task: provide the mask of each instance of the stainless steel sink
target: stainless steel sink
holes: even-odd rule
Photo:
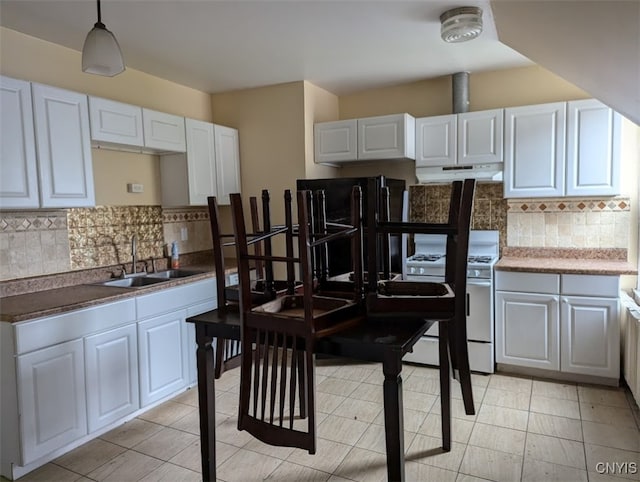
[[[105,286],[126,287],[131,288],[135,288],[147,286],[163,282],[168,280],[168,278],[163,278],[144,276],[137,277],[132,277],[120,279],[112,280],[104,282],[98,284]]]
[[[164,280],[169,279],[182,278],[205,273],[206,271],[197,270],[181,269],[168,269],[170,270],[161,271],[154,273],[147,274],[146,278],[160,279]]]

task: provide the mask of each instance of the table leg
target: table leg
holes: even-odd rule
[[[384,379],[383,387],[384,399],[384,409],[386,440],[388,482],[401,482],[405,481],[404,460],[404,432],[402,386],[402,379],[400,374],[402,369],[401,353],[397,352],[385,353],[383,365]]]
[[[215,433],[215,397],[212,337],[207,332],[206,325],[196,323],[197,367],[199,400],[200,432],[202,471],[203,482],[216,481]]]

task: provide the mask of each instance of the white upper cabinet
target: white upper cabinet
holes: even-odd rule
[[[230,204],[230,193],[239,193],[241,189],[240,172],[239,149],[239,139],[237,129],[227,127],[214,124],[215,153],[217,177],[217,199],[219,204],[224,205]]]
[[[38,182],[31,93],[31,86],[30,82],[0,76],[0,129],[2,140],[0,144],[0,208],[39,208]]]
[[[503,127],[504,109],[499,109],[462,113],[457,115],[458,133],[458,165],[468,165],[498,163],[503,162]]]
[[[96,97],[89,97],[89,107],[91,127],[91,139],[98,144],[103,142],[142,147],[144,146],[142,115],[142,109],[141,107]]]
[[[505,109],[505,149],[504,190],[505,198],[581,196],[611,196],[620,194],[620,115],[596,100],[584,100],[511,108]]]
[[[503,159],[503,125],[504,109],[499,109],[490,110],[420,118],[416,119],[416,167],[434,167],[501,163]]]
[[[504,176],[504,198],[527,197],[545,197],[564,196],[565,150],[565,126],[566,102],[509,108],[505,109],[505,153]]]
[[[405,158],[415,159],[415,119],[407,113],[358,119],[358,160],[371,160]]]
[[[191,119],[186,119],[186,154],[174,154],[161,156],[161,178],[162,200],[164,206],[206,205],[208,196],[217,196],[219,204],[230,204],[229,193],[240,191],[238,130]]]
[[[613,195],[620,194],[620,136],[621,120],[620,115],[597,100],[593,99],[568,102],[567,125],[567,155],[566,196]]]
[[[457,118],[455,114],[453,115],[434,116],[416,119],[416,167],[454,166],[457,161]]]
[[[386,160],[399,159],[415,159],[415,118],[406,113],[339,121],[319,123],[314,125],[315,163],[338,163],[354,161]]]
[[[314,129],[315,163],[331,163],[343,161],[350,161],[357,160],[357,119],[340,121],[319,123],[314,124]]]
[[[148,109],[143,109],[144,141],[145,147],[160,151],[181,152],[186,152],[185,129],[185,121],[184,117],[174,115],[155,111]]]
[[[41,207],[68,207],[94,206],[95,202],[87,95],[81,94],[45,85],[33,83],[32,88],[34,117],[40,184]]]

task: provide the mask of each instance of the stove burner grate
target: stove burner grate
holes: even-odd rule
[[[470,263],[489,264],[493,259],[493,257],[489,256],[469,256],[468,258],[468,262]]]
[[[410,261],[427,262],[431,262],[436,261],[444,257],[444,255],[440,254],[415,254],[409,258]]]

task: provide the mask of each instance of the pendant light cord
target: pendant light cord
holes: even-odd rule
[[[100,0],[97,0],[97,12],[98,20],[95,26],[101,28],[105,28],[104,24],[101,21],[101,5]]]

